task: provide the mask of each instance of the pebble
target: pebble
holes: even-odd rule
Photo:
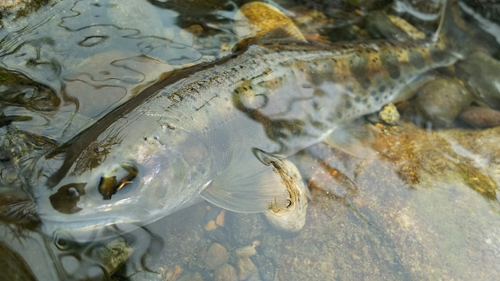
[[[391,103],[390,103],[383,107],[383,108],[379,113],[379,118],[387,124],[393,126],[397,124],[400,118],[400,115],[395,105]]]
[[[179,279],[176,281],[203,281],[203,279],[200,273],[189,273],[184,275]],[[168,280],[170,281],[170,279],[165,279]]]
[[[229,254],[225,247],[218,243],[213,243],[209,248],[205,256],[204,263],[205,263],[205,267],[209,270],[213,270],[227,263],[229,258]]]
[[[128,259],[133,253],[133,248],[129,246],[123,238],[117,238],[98,250],[99,259],[100,259],[103,265],[107,271],[110,275],[117,271]]]
[[[237,261],[237,269],[239,280],[245,280],[251,276],[256,273],[258,273],[258,270],[252,261],[248,258],[239,258]]]
[[[205,225],[204,229],[207,231],[215,230],[217,227],[217,226],[215,221],[212,220],[210,221]]]
[[[459,116],[459,119],[469,125],[476,128],[489,128],[493,127],[500,126],[500,111],[496,110],[486,107],[473,106],[463,111]]]
[[[275,267],[271,260],[265,256],[263,255],[258,255],[253,258],[253,259],[259,271],[259,274],[263,281],[274,281],[275,279]]]
[[[221,211],[217,216],[215,221],[217,226],[224,227],[225,225],[225,218],[226,210],[221,210]]]
[[[218,268],[214,271],[213,280],[216,281],[238,281],[238,276],[235,268],[229,264],[225,264]]]
[[[247,247],[242,247],[235,250],[235,253],[236,257],[241,258],[247,258],[257,254],[257,252],[255,248],[251,246],[245,246]]]
[[[473,99],[472,95],[463,85],[452,79],[437,79],[426,84],[419,90],[415,102],[415,107],[420,118],[425,122],[429,122],[436,127],[449,127],[460,113],[461,112],[470,105]]]

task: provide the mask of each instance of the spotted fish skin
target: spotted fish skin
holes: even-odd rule
[[[393,41],[376,41],[365,43],[318,45],[303,43],[282,45],[273,43],[250,46],[246,52],[229,63],[231,71],[211,70],[218,78],[225,77],[232,86],[217,92],[223,101],[222,95],[226,95],[227,101],[222,103],[221,107],[229,107],[240,112],[226,112],[226,117],[243,112],[251,119],[258,122],[265,131],[266,136],[262,138],[280,147],[271,145],[265,147],[266,151],[288,155],[320,140],[336,128],[361,116],[380,110],[385,104],[405,98],[402,90],[429,70],[453,64],[458,59],[451,53],[447,42],[442,39],[436,42],[408,43]],[[213,110],[207,110],[206,115],[207,120],[213,120]],[[209,102],[217,107],[217,98]]]

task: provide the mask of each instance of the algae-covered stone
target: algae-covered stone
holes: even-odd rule
[[[133,252],[133,248],[126,243],[125,239],[121,238],[112,241],[106,245],[102,247],[97,250],[98,258],[102,263],[105,268],[110,275],[117,271],[127,260],[131,256]]]

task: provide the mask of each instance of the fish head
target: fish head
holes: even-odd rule
[[[78,149],[79,153],[69,169],[55,186],[43,186],[36,197],[37,210],[42,220],[42,229],[47,235],[82,241],[106,238],[105,229],[113,229],[113,231],[126,232],[159,219],[196,201],[200,192],[209,184],[213,172],[212,161],[206,144],[194,135],[181,129],[172,130],[166,129],[146,136],[124,130],[117,134],[101,134],[96,141],[98,145],[91,144],[84,149]],[[60,156],[62,160],[72,154],[67,152]]]

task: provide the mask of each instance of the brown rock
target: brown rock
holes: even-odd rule
[[[500,125],[500,111],[486,107],[481,107],[473,106],[462,112],[459,116],[460,120],[466,123],[471,126],[478,128],[488,128],[495,127]]]
[[[258,272],[258,270],[255,266],[253,262],[248,258],[239,258],[237,262],[237,268],[239,280],[245,280],[249,277],[253,275],[254,273]]]
[[[228,262],[229,254],[225,247],[218,243],[213,243],[209,248],[205,256],[205,267],[210,270],[213,270],[227,263]]]
[[[214,273],[213,280],[216,281],[238,281],[238,278],[236,270],[234,267],[228,264],[225,264],[215,270]]]

